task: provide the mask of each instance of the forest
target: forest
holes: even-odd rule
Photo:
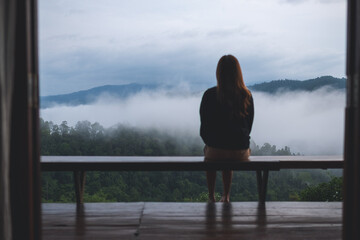
[[[71,126],[65,121],[58,125],[40,118],[41,144],[41,155],[76,156],[202,156],[203,144],[200,137],[177,137],[155,129],[141,129],[124,125],[119,125],[109,128],[105,128],[98,123],[92,123],[88,121],[79,121],[75,126]],[[198,202],[207,201],[207,190],[205,172],[87,172],[84,200],[86,202],[93,202],[164,201],[187,201]],[[270,172],[269,179],[267,201],[342,201],[342,183],[341,170],[326,171],[322,170],[283,170]],[[75,197],[72,172],[42,172],[42,202],[75,202]],[[231,196],[231,201],[257,201],[256,173],[252,171],[234,172]],[[261,146],[252,141],[251,143],[252,155],[292,155],[290,148],[286,146],[279,149],[274,145],[266,143]],[[222,186],[220,172],[218,174],[216,186],[217,198],[220,198]]]

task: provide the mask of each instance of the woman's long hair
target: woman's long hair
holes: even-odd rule
[[[234,56],[230,55],[225,55],[221,57],[218,63],[216,72],[217,84],[217,93],[218,99],[222,104],[226,104],[231,108],[234,115],[244,117],[248,114],[248,108],[251,103],[251,94],[244,82],[240,65],[238,61]]]

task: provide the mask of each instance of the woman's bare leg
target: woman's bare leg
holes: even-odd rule
[[[232,181],[233,171],[232,171],[226,170],[228,171],[222,171],[223,186],[224,190],[222,197],[220,201],[223,202],[230,202],[230,190]]]
[[[215,196],[215,187],[216,175],[216,171],[207,171],[206,173],[207,179],[207,183],[209,195],[208,194],[209,200],[209,202],[214,202],[216,201]]]

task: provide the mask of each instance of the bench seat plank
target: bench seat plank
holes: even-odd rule
[[[134,156],[41,156],[41,167],[43,171],[192,171],[215,170],[226,170],[230,169],[237,170],[268,170],[291,169],[306,169],[311,168],[316,169],[339,168],[343,168],[343,156],[251,156],[249,162],[232,162],[226,161],[226,164],[220,162],[204,163],[203,157],[185,156]]]
[[[280,164],[279,168],[282,169],[320,169],[339,168],[343,168],[344,165],[343,156],[337,155],[333,156],[300,156],[282,157],[278,157],[279,163]]]
[[[182,156],[181,157],[165,156],[154,157],[122,156],[110,157],[106,156],[41,156],[41,167],[42,171],[194,171],[217,170],[278,170],[279,161],[274,159],[265,159],[267,158],[256,159],[246,162],[232,162],[226,161],[226,165],[224,162],[203,162],[204,157]]]

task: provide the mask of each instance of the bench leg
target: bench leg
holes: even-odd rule
[[[258,170],[256,171],[257,177],[257,184],[259,199],[259,203],[264,204],[266,200],[267,186],[268,180],[268,176],[269,170]]]
[[[83,198],[85,183],[86,172],[84,171],[74,171],[74,180],[75,186],[76,202],[78,206],[82,204],[83,204]]]

